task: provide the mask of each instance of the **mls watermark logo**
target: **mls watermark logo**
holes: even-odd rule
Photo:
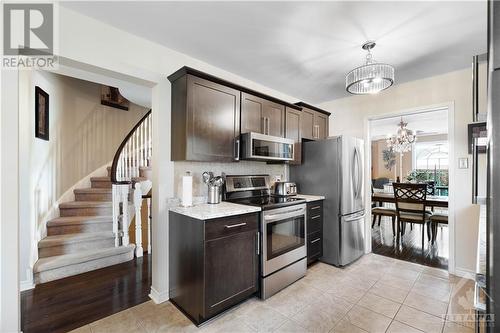
[[[55,35],[54,22],[54,4],[50,3],[3,3],[3,48],[2,67],[7,68],[25,69],[32,68],[41,68],[52,69],[56,68],[57,62],[57,58],[54,54]]]

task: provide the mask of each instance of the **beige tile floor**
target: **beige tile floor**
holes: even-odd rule
[[[407,333],[418,332],[457,332],[472,333],[474,325],[471,320],[473,312],[473,281],[453,276],[444,271],[372,254],[368,254],[349,267],[341,269],[321,263],[316,264],[309,268],[307,276],[265,301],[256,298],[252,298],[199,328],[195,326],[169,302],[157,305],[150,301],[95,322],[74,331],[79,333],[116,332],[312,332],[375,332]]]

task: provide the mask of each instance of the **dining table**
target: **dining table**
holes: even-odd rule
[[[428,207],[433,207],[448,208],[448,204],[449,198],[448,196],[427,195],[425,205]],[[396,201],[393,193],[381,192],[374,192],[372,195],[372,202],[379,203],[395,203]]]

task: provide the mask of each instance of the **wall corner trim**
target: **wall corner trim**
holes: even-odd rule
[[[155,304],[159,304],[165,302],[169,300],[169,295],[168,291],[159,292],[152,287],[151,286],[151,290],[149,296],[153,301]]]
[[[20,281],[20,292],[32,289],[36,288],[35,287],[34,281],[32,279],[30,280],[26,280]]]

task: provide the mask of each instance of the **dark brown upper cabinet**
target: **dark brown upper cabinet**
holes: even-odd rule
[[[240,133],[255,132],[281,137],[285,136],[285,106],[299,111],[301,107],[273,97],[230,82],[192,68],[185,66],[167,77],[172,84],[171,149],[171,159],[175,161],[183,160],[192,161],[215,161],[226,162],[239,160],[240,144],[239,139]]]
[[[316,112],[314,120],[314,127],[316,130],[316,139],[325,139],[330,135],[328,134],[329,128],[329,118],[327,115],[317,112]]]
[[[284,132],[285,106],[269,100],[247,93],[242,93],[241,98],[242,102],[241,109],[241,133],[253,132],[280,137],[284,137]]]
[[[300,102],[295,104],[302,107],[301,128],[301,135],[303,139],[313,140],[317,140],[326,139],[329,135],[329,119],[330,113],[326,111],[305,103]]]
[[[286,107],[285,120],[285,137],[291,139],[295,140],[294,149],[294,160],[289,162],[292,164],[301,164],[301,125],[302,111]]]
[[[171,156],[174,161],[180,160],[197,161],[233,161],[239,159],[240,111],[240,91],[202,78],[188,74],[180,77],[172,82],[172,121],[171,126],[172,144]]]

